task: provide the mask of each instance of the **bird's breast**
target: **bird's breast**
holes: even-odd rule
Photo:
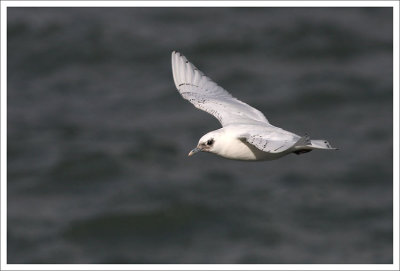
[[[241,160],[251,161],[260,160],[273,160],[281,157],[282,155],[268,153],[260,150],[248,143],[236,138],[225,137],[222,142],[221,147],[220,145],[216,154],[228,159]]]

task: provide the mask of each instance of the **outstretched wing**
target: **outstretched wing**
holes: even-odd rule
[[[301,138],[293,134],[289,133],[282,134],[278,137],[270,136],[266,139],[265,135],[261,135],[256,133],[248,133],[240,136],[240,139],[252,145],[258,149],[265,152],[272,153],[280,153],[285,151],[291,148],[296,148],[296,146],[304,146],[310,144],[310,140],[308,136],[301,137]]]
[[[199,70],[182,55],[178,52],[173,51],[172,54],[172,69],[174,81],[177,88],[182,97],[190,102],[196,107],[211,114],[218,119],[222,126],[226,126],[232,124],[237,124],[241,123],[246,124],[250,123],[265,124],[269,124],[269,122],[261,112],[254,108],[240,101],[229,94],[226,90],[219,86]]]

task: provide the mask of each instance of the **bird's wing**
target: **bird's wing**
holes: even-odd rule
[[[182,55],[178,52],[173,51],[172,54],[172,69],[174,81],[177,88],[182,97],[190,102],[196,107],[211,114],[218,119],[222,126],[226,126],[231,124],[244,123],[248,123],[269,124],[269,123],[265,116],[258,110],[242,102],[235,98],[224,89],[219,86],[199,70]]]
[[[310,144],[310,140],[308,136],[305,136],[300,138],[293,134],[282,136],[281,134],[280,138],[274,137],[266,137],[265,135],[259,134],[255,132],[251,132],[240,135],[239,139],[252,145],[258,149],[265,152],[272,153],[280,153],[285,151],[293,147],[294,148],[297,146],[304,146]]]

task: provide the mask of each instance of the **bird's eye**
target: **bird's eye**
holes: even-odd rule
[[[209,139],[207,142],[207,145],[211,145],[215,142],[214,141],[213,139]]]

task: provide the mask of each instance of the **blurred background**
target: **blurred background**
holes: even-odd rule
[[[8,263],[310,263],[331,264],[392,263],[392,201],[393,163],[392,8],[8,8],[8,131]],[[237,162],[204,153],[188,158],[187,154],[204,134],[220,127],[218,121],[181,98],[173,83],[170,64],[171,50],[179,50],[195,65],[236,97],[264,112],[271,123],[301,135],[308,133],[313,139],[326,139],[341,151],[315,151],[300,156],[292,155],[270,162]]]

